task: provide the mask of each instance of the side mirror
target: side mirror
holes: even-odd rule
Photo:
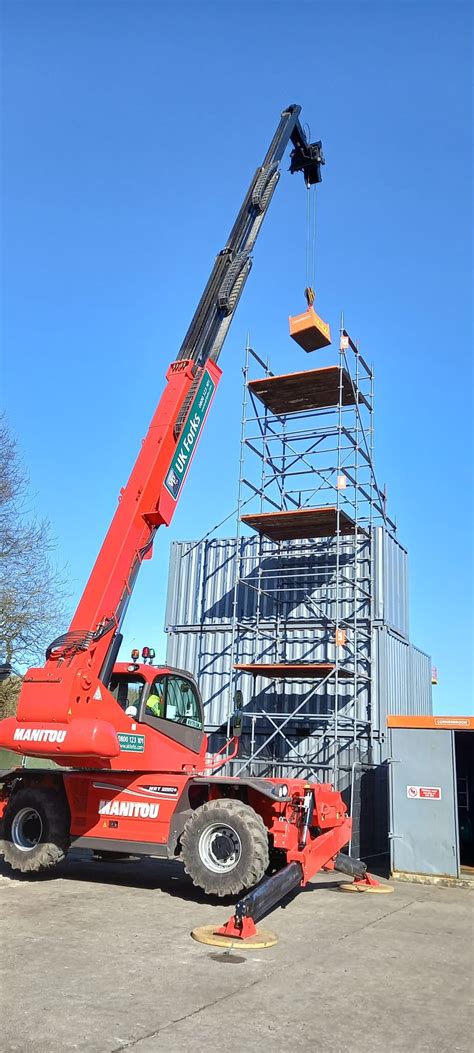
[[[232,718],[231,727],[233,736],[238,738],[242,735],[243,715],[243,695],[241,690],[237,690],[235,696],[235,709]]]

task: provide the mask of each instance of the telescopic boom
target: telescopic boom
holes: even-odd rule
[[[263,163],[256,171],[225,246],[218,256],[176,360],[170,366],[166,375],[167,383],[127,484],[120,494],[118,506],[68,631],[48,647],[44,670],[28,670],[22,694],[30,697],[33,686],[72,677],[72,667],[77,667],[76,676],[86,691],[98,681],[107,686],[121,642],[120,630],[141,563],[151,557],[154,538],[159,525],[170,523],[221,374],[218,358],[252,264],[251,254],[279,178],[279,166],[290,139],[292,144],[290,172],[302,172],[307,186],[321,182],[321,167],[324,163],[321,142],[309,143],[299,120],[300,107],[292,104],[284,111]],[[71,690],[77,691],[77,679]]]

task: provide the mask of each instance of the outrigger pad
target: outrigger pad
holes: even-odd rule
[[[263,929],[257,929],[255,935],[244,939],[240,938],[232,938],[223,935],[212,925],[197,927],[191,933],[192,938],[198,942],[217,947],[228,949],[232,949],[248,950],[269,948],[275,945],[278,941],[277,936],[269,930]]]
[[[304,313],[289,318],[290,336],[307,352],[311,352],[327,346],[331,344],[330,328],[328,324],[321,319],[314,310],[313,306],[309,305]]]
[[[355,882],[351,883],[343,883],[339,885],[339,891],[353,893],[359,893],[384,894],[393,893],[393,886],[386,884],[369,885],[362,882]]]

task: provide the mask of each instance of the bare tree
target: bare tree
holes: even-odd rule
[[[16,443],[9,430],[4,415],[0,419],[0,658],[14,664],[18,667],[42,661],[45,647],[64,623],[64,578],[51,561],[50,554],[54,546],[49,522],[32,514],[29,502],[29,481],[20,459]]]
[[[22,680],[20,676],[12,674],[0,682],[0,720],[10,716],[14,716],[16,712],[17,706]]]

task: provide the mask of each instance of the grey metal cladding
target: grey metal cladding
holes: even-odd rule
[[[235,538],[215,539],[199,542],[176,542],[172,544],[168,595],[165,624],[168,632],[183,626],[220,625],[231,626],[236,599],[236,613],[240,622],[254,621],[260,591],[259,617],[270,620],[276,616],[275,588],[286,582],[287,596],[285,621],[305,624],[320,616],[335,620],[336,592],[334,571],[337,539],[317,539],[292,543],[292,555],[281,559],[276,546],[268,539],[244,535],[238,542]],[[374,530],[374,603],[373,617],[408,639],[408,579],[406,550],[383,528],[377,526]],[[340,619],[349,616],[353,600],[355,572],[361,585],[370,578],[370,542],[363,536],[358,544],[356,565],[354,561],[354,543],[352,539],[339,541],[342,576],[339,585]],[[368,599],[363,604],[361,596],[359,603],[359,617],[369,616]],[[238,557],[239,583],[236,597],[233,591]]]
[[[274,543],[253,536],[198,542],[175,542],[172,547],[166,619],[168,663],[192,671],[198,680],[205,704],[206,726],[213,730],[223,726],[233,708],[233,694],[237,686],[243,691],[245,712],[275,709],[288,713],[308,691],[308,682],[274,682],[242,674],[235,678],[232,668],[232,649],[235,661],[245,662],[285,660],[323,662],[335,660],[335,646],[329,635],[315,630],[315,622],[334,619],[333,563],[334,555],[331,539],[294,543],[282,569]],[[343,716],[355,700],[354,715],[359,721],[371,719],[374,732],[385,733],[387,713],[431,714],[431,659],[408,642],[408,598],[407,551],[382,528],[374,528],[374,571],[373,616],[375,620],[372,651],[373,698],[371,705],[366,682],[339,681],[338,708]],[[354,542],[340,539],[342,555],[347,552],[347,595],[340,585],[342,619],[353,604]],[[283,573],[287,591],[283,640],[276,648],[275,625],[276,603],[273,594],[276,577],[280,596]],[[301,714],[334,710],[334,683],[328,682]],[[357,573],[360,582],[369,572],[369,541],[363,537],[358,544]],[[362,620],[368,616],[367,601],[362,595],[358,611]],[[235,599],[239,626],[236,636],[232,635]],[[238,557],[239,584],[236,596],[234,587]],[[365,645],[359,645],[363,670]],[[254,631],[258,612],[258,634]]]
[[[262,705],[269,710],[273,699],[277,700],[272,709],[289,712],[308,692],[308,683],[298,681],[277,683],[259,678],[256,682],[249,674],[242,674],[234,685],[231,665],[232,630],[209,629],[168,633],[167,662],[179,668],[189,669],[197,678],[204,702],[206,727],[215,729],[224,724],[233,708],[233,692],[236,685],[243,691],[245,711],[260,710]],[[374,703],[371,708],[373,729],[385,731],[387,714],[432,714],[431,658],[384,627],[375,627],[372,663]],[[321,642],[310,641],[306,630],[295,629],[288,643],[287,660],[305,660],[322,661],[331,660],[333,647]],[[271,639],[266,644],[260,640],[257,651],[255,637],[250,633],[239,641],[239,661],[274,660],[274,649]],[[305,712],[333,711],[335,683],[327,682],[322,693],[318,691]],[[358,720],[366,720],[369,709],[369,694],[365,682],[357,683],[355,714]],[[350,709],[354,695],[354,682],[339,680],[338,695],[340,713]]]
[[[382,527],[378,526],[373,529],[374,549],[374,619],[388,626],[400,635],[409,638],[408,558],[408,553],[398,541]]]
[[[373,725],[382,731],[386,728],[386,719],[388,715],[432,715],[431,660],[429,656],[395,634],[385,627],[376,627],[374,631],[374,695],[377,701]]]

